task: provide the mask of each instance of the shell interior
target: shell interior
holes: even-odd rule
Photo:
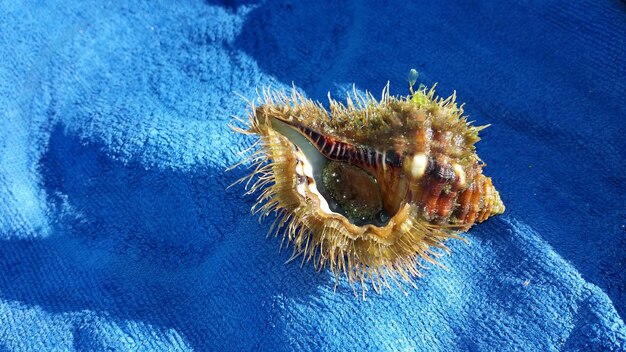
[[[301,133],[286,123],[271,117],[271,125],[279,133],[287,138],[294,146],[294,152],[301,166],[296,172],[298,179],[298,187],[306,187],[319,198],[321,209],[330,214],[337,214],[343,216],[356,226],[362,226],[368,224],[379,226],[385,226],[390,218],[383,207],[381,189],[376,178],[367,171],[345,162],[339,162],[328,159]]]

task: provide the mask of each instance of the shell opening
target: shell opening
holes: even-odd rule
[[[292,143],[296,150],[295,154],[302,166],[296,170],[299,193],[305,197],[304,187],[307,187],[309,192],[318,197],[320,208],[323,212],[340,215],[356,226],[372,225],[380,227],[386,226],[392,218],[385,209],[382,189],[377,179],[367,171],[349,163],[336,161],[327,158],[301,133],[285,122],[271,118],[271,124],[274,129]]]

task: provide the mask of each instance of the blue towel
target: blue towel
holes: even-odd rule
[[[0,351],[304,350],[441,351],[457,350],[600,351],[626,350],[626,195],[626,138],[626,4],[617,0],[545,1],[400,1],[392,6],[381,2],[257,1],[56,1],[40,3],[3,0],[0,9]],[[477,148],[507,207],[507,212],[464,233],[469,242],[450,240],[451,253],[440,260],[449,270],[433,267],[411,288],[368,292],[365,302],[342,280],[334,293],[334,278],[326,271],[316,272],[311,264],[285,263],[291,253],[278,251],[280,239],[264,237],[272,221],[260,223],[248,212],[255,198],[242,196],[242,187],[225,188],[248,171],[223,172],[253,140],[229,132],[230,115],[246,116],[246,104],[235,92],[252,99],[258,86],[289,87],[293,83],[309,97],[323,101],[329,91],[340,100],[354,83],[358,90],[380,92],[389,79],[392,94],[408,94],[406,74],[415,67],[425,85],[437,84],[442,97],[455,91],[476,124],[490,124]]]

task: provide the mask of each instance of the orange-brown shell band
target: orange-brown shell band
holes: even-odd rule
[[[490,215],[492,203],[493,201],[490,196],[493,189],[490,179],[481,174],[477,174],[470,187],[462,192],[458,200],[459,205],[455,214],[456,218],[463,224],[471,225],[476,222],[482,222]]]
[[[455,203],[459,197],[459,192],[464,186],[461,177],[450,163],[432,157],[428,158],[425,175],[421,180],[422,193],[418,201],[422,206],[428,218],[440,220],[447,220],[452,214]]]

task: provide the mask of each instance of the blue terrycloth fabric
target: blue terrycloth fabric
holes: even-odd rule
[[[63,0],[47,2],[2,1],[0,14],[0,351],[96,350],[329,350],[447,351],[452,350],[605,351],[626,349],[626,215],[625,178],[626,140],[626,4],[616,0],[546,1],[404,1],[389,5],[382,2],[254,1],[148,1],[80,2]],[[252,99],[258,86],[296,86],[314,99],[324,99],[329,89],[338,98],[352,85],[378,93],[389,79],[392,94],[407,94],[406,74],[410,68],[418,69],[425,84],[438,83],[439,95],[450,95],[454,89],[477,124],[491,123],[477,147],[507,206],[507,213],[477,226],[464,236],[471,242],[449,241],[452,254],[441,259],[448,271],[435,267],[418,280],[418,289],[392,290],[360,300],[343,281],[335,294],[331,274],[315,272],[311,265],[284,264],[290,253],[278,253],[279,240],[264,238],[270,222],[259,223],[248,212],[255,199],[241,197],[242,187],[224,189],[246,171],[223,172],[251,140],[228,131],[230,115],[245,115],[246,104],[234,91]]]

